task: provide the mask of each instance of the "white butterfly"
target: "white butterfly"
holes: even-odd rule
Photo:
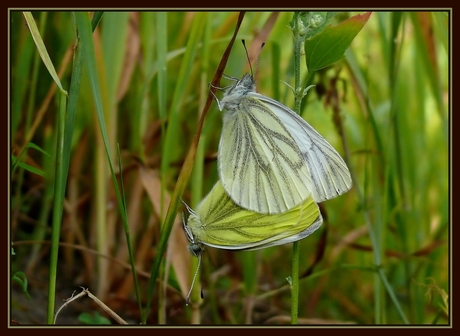
[[[198,205],[195,212],[183,201],[190,215],[183,225],[190,244],[189,249],[193,256],[200,256],[204,245],[216,248],[231,250],[255,250],[289,243],[300,240],[308,236],[318,229],[322,223],[322,217],[318,206],[310,197],[298,206],[280,214],[274,215],[257,213],[237,206],[225,191],[220,180],[218,181],[209,193]]]
[[[209,193],[198,205],[195,211],[183,202],[189,213],[187,220],[183,219],[183,227],[189,242],[189,251],[195,256],[199,258],[198,268],[193,279],[191,288],[186,298],[186,304],[188,305],[190,293],[201,264],[202,252],[206,246],[229,250],[255,250],[294,242],[309,236],[321,226],[323,220],[318,206],[311,197],[290,210],[276,215],[262,214],[244,209],[235,204],[223,188],[221,181],[218,181]]]
[[[233,85],[223,88],[224,94],[220,101],[215,97],[220,111],[224,110],[222,131],[218,153],[218,168],[220,180],[226,191],[237,205],[255,212],[273,214],[282,213],[300,204],[311,195],[315,202],[321,202],[343,194],[351,188],[352,182],[347,165],[337,152],[318,132],[296,113],[286,106],[255,91],[255,82],[252,75],[246,73],[241,79],[226,77],[237,82]]]

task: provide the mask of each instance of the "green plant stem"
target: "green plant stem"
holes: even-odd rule
[[[294,62],[294,72],[295,84],[294,88],[295,94],[295,112],[300,113],[302,97],[303,98],[300,75],[301,55],[301,49],[304,38],[299,34],[297,17],[299,13],[294,13]],[[299,262],[300,258],[299,251],[299,242],[297,241],[293,243],[292,265],[291,302],[291,324],[297,324],[298,318],[299,283]]]
[[[299,287],[299,242],[297,241],[293,243],[292,273],[291,294],[291,324],[298,324],[298,309]]]
[[[61,91],[60,100],[60,106],[58,115],[57,126],[56,159],[55,181],[54,196],[51,242],[49,279],[48,294],[47,324],[52,324],[54,320],[54,308],[57,270],[60,233],[65,187],[63,163],[66,110],[67,94]]]
[[[295,65],[294,69],[295,85],[295,104],[294,111],[298,113],[300,113],[301,108],[301,104],[303,96],[303,91],[301,86],[300,71],[301,50],[302,42],[299,38],[296,38],[294,42],[294,61]]]

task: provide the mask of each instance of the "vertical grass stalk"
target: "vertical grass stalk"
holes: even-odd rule
[[[50,261],[48,297],[47,323],[52,324],[54,320],[54,309],[56,285],[58,258],[61,223],[63,209],[63,205],[65,193],[65,184],[66,176],[64,176],[63,162],[64,150],[64,144],[65,124],[66,114],[67,94],[61,91],[60,92],[60,101],[59,112],[57,118],[57,131],[56,154],[55,179],[54,197],[51,240]]]

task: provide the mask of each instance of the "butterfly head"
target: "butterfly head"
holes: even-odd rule
[[[184,215],[182,219],[183,224],[183,228],[189,242],[189,250],[193,256],[197,257],[201,257],[201,251],[204,250],[203,246],[195,237],[189,224],[190,224],[196,228],[196,224],[199,224],[199,219],[197,214],[181,199],[181,200],[190,214],[186,220]]]
[[[241,99],[249,93],[256,91],[254,78],[251,74],[247,73],[241,78],[237,80],[236,83],[226,88],[222,99],[218,102],[219,108],[221,111],[225,109],[229,111],[233,111],[239,109]]]
[[[225,78],[235,81],[235,84],[222,89],[224,92],[223,98],[219,101],[215,95],[214,97],[217,102],[220,111],[226,110],[231,112],[236,111],[240,109],[240,102],[247,94],[252,92],[256,92],[256,89],[254,77],[254,72],[252,68],[249,55],[244,40],[242,40],[251,71],[243,75],[241,79],[224,75]],[[260,50],[264,47],[264,42],[261,46]],[[258,56],[257,54],[256,63],[256,69]]]

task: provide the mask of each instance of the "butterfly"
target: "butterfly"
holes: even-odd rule
[[[199,269],[201,262],[201,254],[206,246],[230,250],[255,250],[297,241],[310,235],[322,225],[322,217],[318,206],[310,196],[299,205],[281,214],[273,215],[258,213],[239,207],[228,195],[220,181],[218,181],[207,195],[198,205],[194,211],[184,202],[189,214],[187,220],[183,219],[183,228],[190,243],[189,248],[191,254],[199,258]]]
[[[225,76],[225,78],[235,81],[233,85],[223,88],[216,88],[225,91],[220,101],[214,94],[219,110],[223,112],[223,125],[218,151],[218,167],[219,177],[225,190],[236,204],[249,210],[264,214],[279,214],[296,207],[311,196],[318,203],[338,196],[351,189],[352,181],[348,167],[340,155],[316,130],[294,111],[277,101],[256,92],[254,76],[246,72],[241,79]]]

